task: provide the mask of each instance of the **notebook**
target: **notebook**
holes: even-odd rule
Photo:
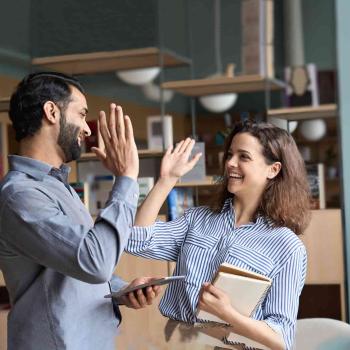
[[[239,312],[244,315],[249,317],[253,315],[256,310],[265,297],[271,285],[272,280],[266,276],[243,269],[227,263],[223,263],[219,268],[212,282],[214,286],[226,292],[230,297],[232,306]],[[197,316],[200,321],[209,321],[222,323],[226,322],[203,310],[199,310]]]

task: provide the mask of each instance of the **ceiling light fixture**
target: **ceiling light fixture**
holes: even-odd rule
[[[160,72],[160,67],[147,67],[149,68],[144,68],[127,70],[117,71],[116,73],[117,77],[126,83],[133,85],[144,85],[149,83],[153,81],[157,76]]]
[[[221,26],[221,7],[220,0],[215,0],[214,7],[214,33],[215,57],[217,73],[210,77],[226,76],[230,77],[234,77],[234,65],[230,63],[227,67],[225,76],[222,74],[221,44],[220,30]],[[202,106],[208,110],[215,113],[220,113],[229,110],[233,106],[237,99],[238,95],[234,93],[225,93],[223,94],[218,94],[201,96],[199,100]]]

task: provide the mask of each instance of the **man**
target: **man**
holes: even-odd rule
[[[11,97],[9,114],[20,146],[19,155],[9,156],[10,170],[0,186],[0,268],[3,272],[10,297],[11,309],[8,319],[8,349],[25,350],[71,349],[78,350],[114,349],[115,333],[121,318],[116,301],[104,298],[106,294],[125,287],[126,283],[112,275],[114,269],[128,239],[133,222],[138,198],[137,178],[139,169],[139,161],[130,119],[124,115],[121,107],[111,104],[108,122],[104,112],[100,112],[100,127],[106,150],[94,149],[103,163],[116,177],[108,202],[94,223],[77,195],[67,182],[69,167],[63,164],[79,158],[81,144],[91,133],[86,121],[88,109],[83,89],[78,81],[61,73],[33,73],[23,79]],[[160,290],[156,287],[149,287],[145,296],[141,290],[119,301],[130,307],[139,308],[151,303]],[[146,282],[150,278],[142,278],[132,281],[131,286]]]

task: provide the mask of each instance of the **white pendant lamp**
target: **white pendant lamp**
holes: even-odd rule
[[[116,74],[118,78],[127,83],[133,85],[144,85],[149,83],[153,81],[160,72],[160,67],[147,67],[149,68],[144,68],[127,70],[117,71]]]
[[[170,90],[164,89],[163,92],[163,96],[161,96],[161,88],[157,85],[152,82],[151,82],[142,86],[142,90],[144,94],[150,101],[160,102],[162,98],[164,103],[168,102],[173,98],[174,92]]]
[[[212,112],[216,113],[220,113],[228,110],[233,106],[237,99],[238,95],[233,93],[228,93],[224,94],[218,94],[202,96],[198,99],[203,107]]]
[[[303,121],[300,127],[300,131],[304,138],[310,141],[317,141],[324,137],[326,133],[326,124],[324,120],[322,119],[315,119],[311,120]]]
[[[202,106],[211,112],[218,113],[224,112],[228,110],[233,106],[237,99],[238,95],[234,93],[225,93],[223,94],[217,94],[201,96],[199,100]],[[221,44],[220,29],[221,27],[220,0],[215,0],[214,5],[214,31],[215,39],[214,37],[215,53],[216,67],[218,73],[210,77],[215,78],[219,76],[223,76],[222,71],[221,48]],[[234,73],[234,64],[228,64],[225,76],[233,77]]]
[[[268,122],[276,126],[289,132],[290,134],[294,132],[296,129],[298,125],[298,123],[297,121],[293,121],[287,122],[289,121],[279,118],[269,116],[267,119]]]

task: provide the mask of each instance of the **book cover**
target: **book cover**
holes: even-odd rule
[[[191,159],[198,153],[202,153],[202,155],[192,170],[187,173],[179,179],[179,182],[186,183],[184,182],[200,181],[205,180],[206,176],[205,154],[205,143],[203,142],[196,142],[191,152],[190,159]]]
[[[154,178],[152,177],[139,177],[137,180],[137,181],[139,185],[139,193],[138,206],[140,206],[154,185]]]
[[[110,192],[112,189],[114,181],[114,177],[111,175],[100,175],[94,177],[94,181],[91,183],[89,207],[90,214],[93,216],[97,216],[101,210],[105,207],[107,200],[108,202]]]
[[[212,282],[214,286],[226,292],[230,297],[232,306],[243,315],[249,317],[253,315],[256,309],[261,303],[269,289],[272,281],[264,275],[259,274],[237,267],[227,263],[221,265]],[[225,323],[224,321],[213,315],[200,309],[196,317],[202,321],[208,321],[220,323]]]
[[[169,221],[174,220],[182,215],[187,208],[193,207],[194,203],[193,198],[193,188],[173,188],[167,198],[168,213]]]
[[[324,168],[324,163],[315,163],[313,164],[306,164],[307,176],[310,188],[311,196],[311,209],[326,209],[325,181]]]
[[[84,204],[87,209],[89,209],[89,184],[86,182],[73,182],[69,184],[76,192],[79,197]]]

